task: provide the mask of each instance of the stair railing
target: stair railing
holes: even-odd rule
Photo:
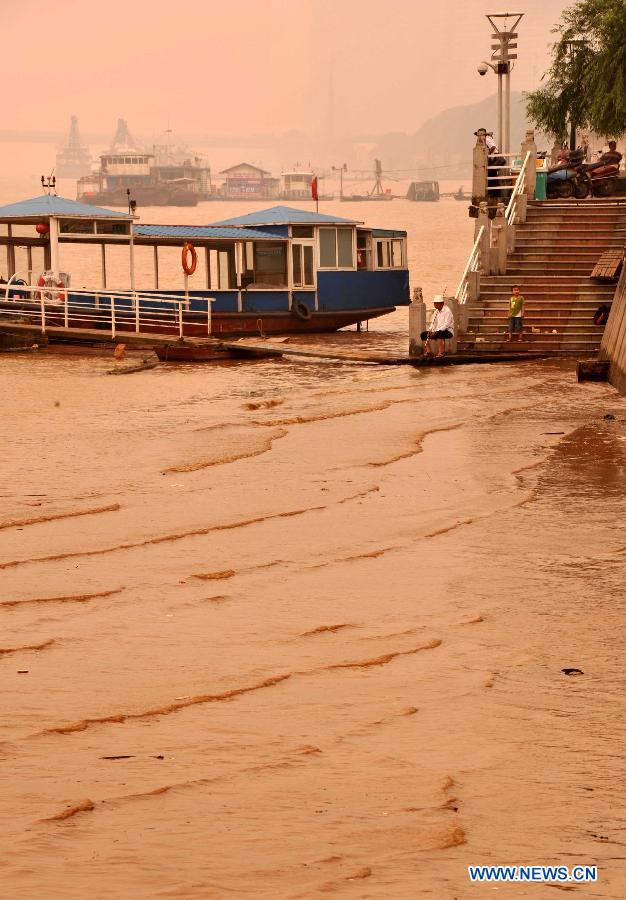
[[[459,304],[464,304],[468,301],[469,287],[472,276],[480,271],[483,237],[485,230],[485,226],[481,226],[477,233],[476,238],[455,294],[455,297]],[[478,286],[476,286],[477,291],[478,293]]]
[[[526,193],[527,175],[531,161],[532,154],[529,150],[525,156],[505,212],[505,217],[509,226],[514,226],[517,222],[524,221],[526,213],[525,205],[521,208],[525,201],[521,201],[522,197],[526,198]]]

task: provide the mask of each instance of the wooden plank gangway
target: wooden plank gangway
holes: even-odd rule
[[[24,338],[28,337],[36,345],[43,346],[57,342],[65,344],[111,346],[123,344],[132,349],[162,350],[168,348],[172,350],[171,361],[187,360],[193,362],[229,357],[237,359],[288,356],[348,363],[393,366],[435,367],[539,359],[545,355],[540,353],[475,353],[451,354],[442,358],[430,357],[417,357],[385,351],[350,349],[338,349],[317,345],[289,344],[289,338],[278,338],[274,341],[252,338],[225,340],[214,337],[182,337],[171,334],[124,332],[118,331],[114,336],[107,330],[53,326],[48,325],[44,334],[37,332],[32,323],[4,321],[0,323],[0,334],[16,336],[24,348]]]

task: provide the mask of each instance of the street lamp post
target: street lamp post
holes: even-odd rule
[[[333,172],[339,171],[340,175],[340,199],[343,200],[343,174],[348,168],[346,163],[342,164],[344,165],[338,167],[332,166],[331,168]]]
[[[524,13],[495,13],[486,16],[493,30],[491,47],[492,53],[490,62],[484,61],[478,67],[479,74],[484,75],[490,67],[498,77],[498,148],[505,154],[511,154],[510,125],[510,74],[518,54],[509,52],[517,47],[517,34],[516,29]],[[507,20],[513,20],[510,28]]]

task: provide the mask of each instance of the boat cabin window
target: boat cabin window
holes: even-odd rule
[[[372,251],[371,246],[371,233],[361,230],[357,230],[357,269],[372,269],[372,260],[371,255]]]
[[[313,244],[292,243],[292,259],[293,281],[294,287],[315,287],[314,273],[313,252]]]
[[[262,242],[246,244],[244,256],[246,272],[243,280],[249,287],[270,288],[287,288],[287,242],[263,241]],[[248,247],[252,248],[252,260],[250,260]]]
[[[69,220],[61,220],[59,224],[59,231],[63,234],[94,234],[94,220],[89,220],[71,219]]]
[[[292,235],[294,238],[298,238],[313,239],[313,226],[292,226]]]
[[[224,247],[212,247],[208,249],[208,253],[206,257],[207,269],[207,283],[211,290],[235,290],[237,287],[237,282],[235,260],[235,249],[234,245],[227,245]],[[178,258],[180,261],[180,252],[177,247]]]
[[[331,268],[350,269],[354,268],[353,241],[353,228],[328,228],[324,227],[319,229],[320,263],[320,268]]]
[[[97,233],[111,235],[129,235],[130,231],[130,223],[126,222],[110,222],[100,221],[96,223]]]
[[[380,240],[376,241],[376,262],[378,268],[403,268],[403,242],[399,239],[393,239],[391,240]]]

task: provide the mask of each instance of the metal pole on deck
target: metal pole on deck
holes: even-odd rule
[[[112,294],[110,297],[111,313],[111,330],[112,338],[115,339],[116,333],[115,308],[115,298]]]
[[[524,13],[495,13],[486,16],[492,28],[491,61],[483,61],[478,67],[479,75],[485,75],[490,67],[498,77],[498,150],[508,156],[511,152],[510,137],[510,74],[518,54],[509,52],[517,48],[517,34],[516,30]]]
[[[51,260],[51,270],[55,279],[58,279],[59,273],[59,264],[58,223],[58,219],[52,216],[49,218],[49,241]]]

